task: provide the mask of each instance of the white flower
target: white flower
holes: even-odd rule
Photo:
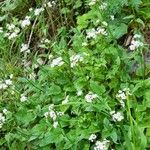
[[[102,141],[96,141],[96,143],[94,149],[95,150],[107,150],[108,148],[108,143],[111,142],[105,139]]]
[[[28,44],[22,44],[21,47],[20,52],[30,52]]]
[[[5,89],[9,86],[8,85],[2,82],[0,82],[0,89],[4,90]]]
[[[77,91],[77,96],[81,96],[83,94],[82,90],[78,90],[80,91]]]
[[[53,127],[56,128],[58,127],[58,121],[56,121],[53,123]]]
[[[124,99],[125,101],[127,98],[126,92],[124,88],[124,90],[120,91],[122,90],[119,90],[117,96],[116,94],[116,98],[119,98],[119,101],[122,107],[125,107]]]
[[[21,94],[21,96],[20,101],[23,102],[27,101],[27,97],[23,94]]]
[[[97,94],[95,94],[91,92],[90,92],[85,96],[85,100],[88,102],[91,102],[96,98],[98,97]]]
[[[13,78],[13,74],[11,74],[9,76],[11,80]]]
[[[82,46],[87,46],[88,45],[85,41],[84,43],[83,41]]]
[[[107,35],[107,33],[104,28],[100,27],[98,27],[97,30],[96,34],[97,33],[98,34]]]
[[[0,113],[0,128],[2,128],[2,127],[5,122],[5,115],[4,117],[2,113]]]
[[[6,79],[8,80],[5,80],[6,85],[9,85],[7,86],[12,85],[12,81],[10,79]]]
[[[29,26],[31,24],[30,19],[29,15],[28,17],[27,15],[26,17],[21,23],[21,27],[24,28],[27,26]]]
[[[51,110],[49,113],[50,117],[54,120],[56,120],[56,116],[57,118],[55,111]]]
[[[6,26],[8,29],[9,30],[15,29],[15,25],[13,24],[7,24]]]
[[[59,57],[57,58],[52,60],[51,66],[52,68],[56,66],[62,66],[64,63],[61,57]]]
[[[115,96],[118,98],[122,99],[123,100],[127,99],[127,97],[124,91],[119,90],[117,95]]]
[[[107,3],[103,2],[100,6],[99,8],[102,10],[105,10],[107,7]]]
[[[112,120],[116,122],[119,122],[123,120],[124,118],[124,116],[119,112],[111,111],[110,113],[112,116]]]
[[[77,54],[78,55],[74,55],[70,57],[71,67],[77,66],[76,65],[77,63],[83,61],[83,57],[81,55]]]
[[[68,94],[63,102],[62,100],[62,104],[64,104],[68,103],[69,99],[69,95]]]
[[[92,29],[87,31],[87,38],[96,38],[97,32],[93,27]]]
[[[127,99],[127,95],[133,95],[130,93],[130,89],[128,88],[124,88],[123,90],[119,90],[117,96],[116,94],[116,98],[119,98],[120,99],[120,103],[122,107],[125,107],[124,99],[125,101]]]
[[[89,138],[89,139],[92,143],[97,137],[95,134],[91,134]]]
[[[135,51],[136,47],[135,45],[131,45],[130,44],[129,49],[133,51],[134,49]]]
[[[58,117],[59,116],[63,116],[65,114],[62,112],[57,112]]]
[[[111,20],[114,20],[114,15],[112,15],[110,16]]]
[[[44,115],[47,119],[49,115],[49,112],[45,112]]]
[[[91,0],[91,3],[90,1],[89,6],[95,5],[97,0]]]
[[[47,3],[47,4],[50,9],[52,7],[52,3],[50,2]]]
[[[33,9],[34,8],[29,8],[30,13]]]
[[[94,29],[94,28],[88,31],[87,32],[87,38],[96,38],[97,34],[107,35],[107,33],[105,29],[101,27],[96,28],[98,29]],[[103,22],[105,25],[106,27],[107,23],[105,22]]]
[[[53,55],[51,53],[48,57],[48,59],[54,58],[53,57]]]
[[[41,15],[39,14],[44,11],[44,8],[40,7],[42,8],[36,8],[34,11],[35,16]]]
[[[133,37],[132,42],[131,40],[131,45],[129,47],[130,50],[134,50],[144,45],[140,40],[139,42],[139,38],[141,38],[141,35],[135,34]]]
[[[29,77],[31,80],[35,80],[36,76],[36,75],[33,71],[30,75],[29,73]]]
[[[3,113],[6,115],[8,112],[9,111],[5,108],[4,110],[3,108]]]
[[[17,37],[19,32],[20,32],[20,29],[13,24],[8,24],[6,25],[8,30],[9,30],[7,34],[6,32],[4,36],[7,37],[8,37],[9,40],[13,39]]]
[[[12,32],[14,33],[11,33],[8,37],[9,40],[13,39],[17,37],[17,33],[16,32]]]
[[[50,104],[52,105],[49,105],[49,111],[53,110],[54,108],[54,104]]]
[[[123,108],[125,107],[125,102],[122,100],[120,100],[120,103]]]
[[[50,43],[50,40],[49,39],[45,39],[45,43]]]

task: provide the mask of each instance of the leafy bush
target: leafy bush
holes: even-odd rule
[[[106,1],[90,0],[84,0],[42,1],[4,0],[6,1],[0,2],[1,8],[0,22],[3,27],[0,28],[0,79],[0,139],[0,146],[2,150],[8,149],[13,150],[35,149],[42,150],[60,150],[64,149],[75,150],[87,150],[91,149],[98,150],[126,150],[144,150],[150,148],[150,119],[149,115],[150,101],[150,65],[147,55],[149,52],[149,43],[145,43],[144,30],[149,28],[148,20],[150,16],[148,15],[149,1],[133,0],[129,1],[125,0],[110,0]]]

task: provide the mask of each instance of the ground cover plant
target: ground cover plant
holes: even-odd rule
[[[44,0],[1,0],[0,3],[0,150],[146,150],[150,149],[150,54],[149,45],[150,25],[149,21],[150,17],[150,0],[56,0],[52,1]]]

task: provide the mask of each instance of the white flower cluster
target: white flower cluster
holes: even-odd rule
[[[91,6],[95,5],[97,0],[91,0],[91,3],[90,1],[89,6]]]
[[[112,120],[115,122],[119,122],[123,120],[124,118],[124,116],[119,112],[111,111],[110,113],[112,117]]]
[[[64,63],[62,59],[62,57],[58,57],[58,58],[52,60],[51,65],[50,65],[52,68],[58,66],[62,66]]]
[[[3,81],[0,81],[0,89],[4,90],[8,88],[8,87],[12,85],[12,80],[11,79],[13,78],[13,74],[12,74],[8,77],[10,78]]]
[[[37,8],[34,10],[34,14],[35,16],[39,16],[44,10],[44,8],[42,6],[41,8]]]
[[[44,115],[46,118],[50,117],[53,121],[53,127],[56,128],[57,128],[58,124],[58,121],[56,121],[57,117],[57,116],[61,116],[65,114],[63,112],[59,112],[55,111],[54,106],[54,104],[51,104],[49,107],[49,111],[44,114]]]
[[[86,102],[92,103],[91,102],[98,97],[97,94],[95,94],[91,92],[89,92],[85,97]]]
[[[108,145],[110,141],[106,139],[102,140],[104,141],[96,141],[95,145],[94,150],[107,150],[108,149]]]
[[[51,8],[55,6],[56,4],[56,2],[54,1],[50,1],[52,2],[45,2],[44,7],[48,7]]]
[[[71,66],[72,68],[78,64],[76,63],[83,61],[83,57],[79,54],[75,55],[74,55],[70,57]]]
[[[97,137],[95,134],[91,134],[89,138],[89,141],[94,142],[94,141]]]
[[[39,47],[44,48],[48,48],[46,49],[50,48],[48,46],[49,43],[50,45],[50,40],[46,38],[43,38],[39,44]]]
[[[50,42],[50,40],[46,38],[43,38],[41,41],[42,44],[49,44]]]
[[[0,128],[2,128],[3,124],[4,124],[6,119],[3,113],[0,113]]]
[[[20,101],[23,102],[27,101],[27,96],[26,98],[25,94],[21,94],[21,96]]]
[[[24,28],[30,25],[31,24],[30,19],[31,17],[30,16],[26,16],[24,20],[21,21],[21,27]]]
[[[110,145],[108,145],[110,141],[106,139],[102,140],[104,141],[98,141],[100,140],[96,141],[94,148],[94,150],[107,150],[109,146]],[[91,134],[89,138],[89,141],[94,142],[96,140],[97,136],[95,134]]]
[[[97,29],[92,28],[92,29],[87,31],[87,38],[96,38],[98,34],[101,34],[106,36],[107,34],[106,30],[104,30],[106,29],[102,27],[98,27]],[[106,26],[106,23],[105,24]]]
[[[9,40],[13,39],[17,37],[20,31],[20,29],[13,24],[7,24],[6,26],[8,30],[8,31],[9,32],[5,33],[5,37],[8,37]]]
[[[28,52],[30,52],[28,44],[22,44],[21,47],[20,52],[30,53]]]
[[[119,90],[117,96],[116,94],[116,98],[118,98],[120,103],[122,107],[125,107],[125,102],[123,101],[127,99],[127,95],[131,95],[130,90],[129,88],[124,88],[123,90]]]
[[[133,37],[132,42],[131,40],[131,45],[129,47],[130,50],[134,50],[144,45],[143,44],[139,39],[141,38],[141,35],[137,34],[136,33]]]
[[[107,3],[103,2],[100,6],[100,8],[99,6],[100,10],[106,10],[107,6],[108,6]]]

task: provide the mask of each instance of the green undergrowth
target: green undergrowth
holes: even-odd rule
[[[149,20],[150,16],[149,10],[150,4],[149,0],[109,0],[105,1],[97,0],[60,0],[55,1],[37,0],[4,0],[0,2],[0,150],[87,150],[150,150],[150,70],[149,43],[146,34],[150,28]]]

